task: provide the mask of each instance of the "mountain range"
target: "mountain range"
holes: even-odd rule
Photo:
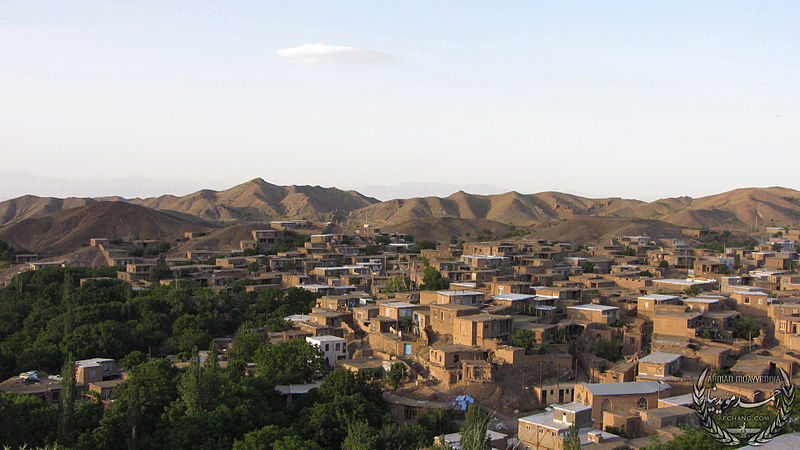
[[[515,192],[493,195],[477,195],[460,191],[446,197],[422,197],[381,201],[355,191],[315,186],[278,186],[258,178],[225,190],[201,190],[185,196],[164,195],[157,197],[128,199],[120,197],[86,198],[59,198],[28,195],[0,202],[0,238],[33,249],[64,247],[59,239],[16,239],[16,235],[51,234],[56,229],[66,233],[70,225],[83,230],[82,234],[126,237],[136,226],[145,227],[138,233],[145,237],[166,236],[187,229],[208,229],[245,222],[264,222],[277,219],[335,220],[343,223],[379,225],[387,229],[440,238],[469,233],[473,236],[485,228],[500,234],[511,226],[535,228],[545,234],[560,233],[567,238],[571,230],[585,229],[581,236],[601,236],[616,229],[653,230],[653,234],[673,234],[682,227],[701,228],[720,228],[746,231],[756,224],[790,226],[800,223],[800,191],[781,187],[743,188],[701,198],[681,197],[667,198],[651,202],[619,198],[590,198],[556,192],[525,194]],[[114,213],[128,216],[130,227],[117,230],[102,224],[114,221]],[[152,231],[160,236],[149,236],[146,231]]]

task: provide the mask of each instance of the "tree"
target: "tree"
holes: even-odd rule
[[[783,246],[781,243],[777,242],[776,242],[772,244],[772,251],[775,252],[780,252],[783,250]]]
[[[530,351],[533,348],[536,341],[534,332],[526,329],[518,329],[515,333],[512,339],[512,346],[524,348],[526,351]]]
[[[348,433],[341,446],[342,450],[357,450],[374,448],[378,437],[373,428],[372,429],[366,421],[359,421],[347,424]]]
[[[168,279],[172,277],[172,273],[170,269],[165,262],[159,262],[154,270],[153,277],[155,280],[159,280]]]
[[[684,294],[688,295],[686,296],[694,297],[700,294],[701,290],[696,286],[690,286],[684,290]]]
[[[201,364],[200,357],[196,348],[194,348],[190,365],[182,376],[178,385],[178,390],[185,406],[187,415],[192,416],[213,409],[216,400],[217,372],[218,364],[216,352],[216,346],[212,344],[212,349],[209,351],[207,359]]]
[[[295,338],[285,341],[279,341],[259,348],[254,357],[257,368],[258,375],[272,381],[276,384],[297,384],[310,382],[316,373],[322,373],[328,369],[328,364],[319,349],[300,338]]]
[[[247,271],[250,273],[254,273],[258,272],[259,268],[259,266],[258,262],[253,261],[247,265]]]
[[[596,355],[613,362],[618,361],[622,357],[621,353],[622,347],[618,342],[609,340],[601,337],[595,341],[593,348]]]
[[[635,248],[626,245],[620,250],[620,254],[624,256],[636,256],[637,252]]]
[[[426,266],[424,270],[423,279],[423,286],[419,289],[424,290],[437,290],[448,289],[450,284],[449,280],[443,277],[441,273],[438,270],[431,266]]]
[[[64,364],[61,374],[62,378],[61,383],[61,420],[59,424],[59,437],[62,444],[68,447],[73,445],[75,439],[74,418],[75,396],[75,364],[71,356]]]
[[[736,320],[733,325],[734,330],[733,334],[735,338],[746,339],[760,337],[761,327],[758,322],[751,318],[747,317]]]
[[[410,281],[408,277],[404,274],[398,274],[386,281],[386,283],[382,291],[384,293],[393,293],[406,292],[410,291]]]
[[[399,362],[392,365],[386,378],[388,383],[393,390],[397,390],[400,383],[406,375],[406,368],[404,364]]]
[[[573,423],[566,431],[564,435],[563,442],[563,450],[580,450],[582,447],[579,436],[579,428]]]
[[[645,271],[640,271],[638,274],[638,276],[643,277],[653,277],[653,273],[648,270],[643,270]]]
[[[487,436],[488,424],[491,419],[490,415],[486,414],[478,404],[472,403],[468,408],[465,416],[465,420],[460,430],[461,434],[461,448],[465,450],[485,450],[490,448]]]
[[[594,273],[594,269],[595,267],[594,263],[588,260],[584,260],[581,264],[582,270],[583,268],[584,273]]]
[[[436,436],[441,436],[447,434],[453,433],[458,431],[458,427],[455,423],[450,412],[440,409],[429,410],[424,414],[418,417],[417,424],[422,427],[425,433],[426,445],[430,445]]]
[[[669,262],[666,260],[661,260],[659,263],[659,268],[665,270],[669,270],[670,268]]]

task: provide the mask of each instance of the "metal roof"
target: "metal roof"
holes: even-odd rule
[[[584,383],[584,386],[594,395],[623,395],[650,394],[672,388],[669,384],[664,383],[660,383],[656,381],[648,381],[646,382],[630,382],[608,383]]]
[[[683,355],[664,352],[654,352],[641,359],[640,358],[639,362],[653,363],[669,363],[678,359]]]

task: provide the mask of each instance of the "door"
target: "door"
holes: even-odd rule
[[[404,344],[404,350],[403,354],[406,355],[410,355],[412,347],[411,344]]]

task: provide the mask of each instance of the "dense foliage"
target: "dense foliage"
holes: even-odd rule
[[[435,436],[456,431],[450,416],[439,410],[421,416],[417,426],[395,426],[383,407],[381,380],[375,374],[360,376],[343,369],[330,371],[320,352],[300,338],[271,343],[257,327],[273,319],[310,311],[317,296],[302,289],[267,289],[257,294],[245,292],[242,285],[232,297],[185,285],[159,286],[134,292],[126,284],[113,278],[113,270],[47,268],[17,275],[0,293],[0,371],[4,379],[29,370],[68,375],[72,359],[103,357],[118,358],[130,377],[115,389],[110,406],[65,396],[55,408],[36,397],[0,393],[0,444],[13,447],[54,445],[82,449],[154,448],[217,449],[305,449],[370,448],[384,449],[415,448],[431,445]],[[278,384],[307,382],[324,375],[321,387],[295,399],[291,406],[274,388]],[[212,357],[201,362],[197,348],[214,350],[213,337],[234,334],[227,364],[221,367]],[[177,351],[190,361],[181,370],[163,356]],[[245,365],[255,361],[257,375],[246,376]],[[62,385],[70,386],[75,380],[65,375]]]

